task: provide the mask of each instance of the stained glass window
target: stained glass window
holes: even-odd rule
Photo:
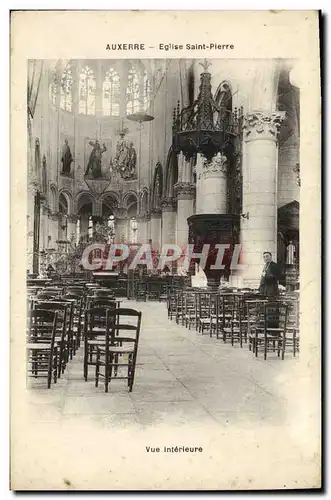
[[[103,85],[103,114],[107,116],[119,116],[120,112],[120,80],[119,76],[114,69],[111,68],[107,71]]]
[[[135,112],[139,111],[140,105],[139,99],[140,95],[140,91],[139,78],[136,71],[133,67],[129,70],[128,79],[128,83],[126,97],[126,108],[127,114],[135,113]]]
[[[72,72],[70,67],[68,66],[64,71],[62,76],[61,83],[61,95],[60,106],[63,110],[71,112],[72,110]]]
[[[85,66],[82,71],[80,76],[79,87],[79,113],[84,114],[91,115],[95,114],[95,104],[96,86],[96,82],[93,71],[87,66]]]

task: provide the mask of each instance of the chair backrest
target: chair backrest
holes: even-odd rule
[[[57,292],[55,292],[43,290],[37,294],[37,298],[40,299],[49,299],[56,298],[58,296]]]
[[[111,344],[114,343],[121,343],[127,342],[134,343],[137,349],[140,334],[142,313],[134,309],[128,308],[120,308],[112,311],[108,310],[107,315],[106,348],[107,346],[107,342]]]
[[[50,311],[58,311],[58,322],[62,328],[64,334],[71,328],[73,313],[73,306],[72,302],[68,301],[57,301],[54,300],[46,302],[35,302],[34,309],[42,309]]]
[[[270,328],[275,327],[285,332],[287,323],[288,313],[289,308],[288,304],[277,301],[269,301],[264,303],[263,310],[264,314],[265,326],[266,329]]]
[[[111,309],[111,310],[116,308],[116,303],[115,299],[97,298],[92,298],[88,300],[88,307],[89,309],[99,307],[101,307],[105,309]]]
[[[37,342],[51,341],[54,345],[55,334],[57,325],[58,315],[57,311],[53,311],[44,309],[34,309],[29,311],[29,321],[28,338],[28,342]]]

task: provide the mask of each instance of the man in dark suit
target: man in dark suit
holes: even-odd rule
[[[260,293],[268,297],[275,297],[279,294],[278,287],[279,282],[282,278],[282,274],[280,266],[276,263],[272,261],[272,254],[267,251],[263,253],[263,257],[265,264],[262,272],[259,290]]]

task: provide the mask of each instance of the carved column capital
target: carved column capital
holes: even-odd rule
[[[283,121],[285,117],[285,112],[279,111],[270,113],[261,111],[255,111],[247,114],[244,119],[244,124],[243,126],[245,139],[247,142],[258,139],[262,139],[273,140],[277,141],[280,128]]]
[[[164,197],[161,202],[162,210],[164,212],[172,212],[176,210],[176,199],[175,199],[171,197]]]
[[[76,223],[77,221],[77,215],[73,214],[71,214],[67,216],[68,222]]]
[[[160,218],[162,214],[162,210],[159,208],[153,208],[155,209],[151,209],[150,214],[151,212],[151,217],[156,218]]]
[[[193,183],[187,182],[178,182],[174,185],[174,189],[176,196],[177,194],[177,199],[189,199],[189,200],[193,199],[193,198],[195,194],[195,186]]]
[[[214,156],[209,163],[206,158],[202,157],[202,166],[203,170],[199,174],[199,179],[203,179],[215,177],[226,177],[228,172],[228,162],[227,157],[223,154],[219,152]]]

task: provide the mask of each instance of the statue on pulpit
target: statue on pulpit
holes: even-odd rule
[[[68,141],[66,138],[62,149],[62,156],[61,160],[62,164],[62,174],[68,175],[70,174],[71,166],[73,159]]]
[[[289,265],[294,265],[296,262],[295,254],[296,252],[295,246],[293,242],[294,241],[290,241],[287,247],[286,252],[286,264]]]
[[[102,149],[98,140],[97,139],[95,142],[91,141],[89,143],[93,148],[91,152],[86,170],[85,175],[88,175],[95,179],[102,177],[102,155],[107,149],[104,143]]]

